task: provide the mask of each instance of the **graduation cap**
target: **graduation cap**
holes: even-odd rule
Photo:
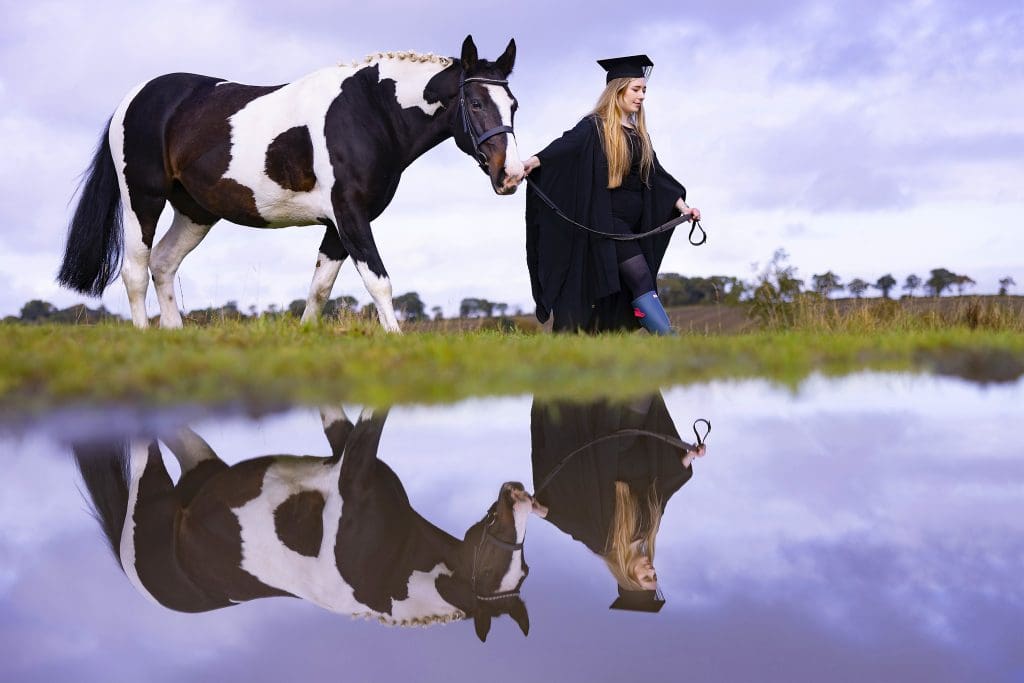
[[[659,590],[628,590],[618,586],[618,597],[610,606],[611,609],[658,613],[666,602]]]
[[[598,64],[607,71],[606,84],[617,78],[646,78],[653,67],[653,63],[647,55],[636,55],[632,56],[597,60]]]

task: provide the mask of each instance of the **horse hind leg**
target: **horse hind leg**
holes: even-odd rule
[[[205,238],[216,219],[205,215],[196,220],[176,209],[172,225],[153,250],[150,262],[150,269],[155,287],[161,312],[160,324],[161,328],[182,328],[182,319],[174,289],[174,278],[183,259]]]
[[[301,320],[302,324],[315,323],[319,318],[324,305],[329,297],[343,263],[348,254],[342,245],[336,229],[332,226],[328,226],[321,244],[305,308]]]
[[[146,296],[148,287],[150,254],[158,221],[167,199],[164,191],[165,175],[163,161],[158,147],[156,153],[139,127],[150,120],[129,115],[130,106],[142,90],[141,84],[124,98],[112,117],[108,131],[108,140],[117,175],[121,199],[124,240],[124,253],[121,268],[121,277],[127,292],[133,323],[137,328],[148,328],[148,317],[146,311]]]

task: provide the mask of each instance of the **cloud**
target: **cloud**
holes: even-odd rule
[[[961,3],[948,0],[864,7],[855,3],[652,2],[633,17],[576,0],[556,7],[531,0],[506,9],[500,22],[475,20],[460,3],[423,9],[407,2],[355,6],[314,0],[299,13],[268,4],[257,12],[240,2],[109,3],[85,7],[52,0],[8,11],[0,38],[0,73],[0,95],[6,105],[0,123],[0,237],[7,248],[2,268],[15,289],[0,296],[1,313],[15,313],[24,296],[39,296],[64,306],[83,299],[52,287],[74,189],[109,113],[133,84],[167,71],[195,71],[253,83],[287,82],[317,67],[384,48],[456,53],[465,34],[472,33],[483,55],[494,57],[514,35],[520,48],[511,86],[521,102],[516,135],[523,156],[539,150],[591,108],[602,83],[594,59],[616,52],[648,52],[656,61],[647,103],[654,141],[662,163],[687,186],[692,202],[703,210],[712,241],[699,253],[677,243],[666,258],[666,269],[685,273],[746,275],[745,263],[764,258],[782,243],[809,270],[845,268],[896,270],[923,250],[964,258],[961,270],[992,268],[992,254],[948,248],[959,243],[957,221],[930,219],[960,211],[987,218],[972,225],[975,243],[998,246],[1001,254],[1024,254],[1024,241],[1014,219],[1024,198],[1024,172],[1017,161],[1024,149],[1024,40],[1024,11],[1010,2]],[[375,235],[397,292],[418,291],[429,306],[441,303],[450,315],[463,297],[480,296],[532,308],[524,261],[522,196],[495,198],[470,160],[447,142],[408,169],[394,202],[375,225]],[[196,307],[236,299],[244,307],[304,299],[319,240],[314,229],[266,234],[219,225],[181,268],[182,286]],[[846,243],[850,220],[882,224],[900,247],[886,249],[884,264],[865,243]],[[350,266],[342,272],[337,291],[370,300]],[[123,314],[128,308],[117,283],[103,300]],[[796,222],[812,228],[801,236],[785,230]],[[572,26],[572,44],[563,40],[567,24]]]

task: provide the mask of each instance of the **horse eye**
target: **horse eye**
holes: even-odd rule
[[[474,110],[478,110],[481,109],[482,105],[480,101],[475,99],[474,99],[472,100],[471,101],[471,105]]]

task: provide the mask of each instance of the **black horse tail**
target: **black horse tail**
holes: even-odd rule
[[[92,513],[104,532],[114,556],[121,566],[120,543],[128,510],[129,490],[128,486],[129,474],[128,442],[123,441],[98,444],[74,444],[72,448],[77,466],[90,499]]]
[[[123,249],[123,231],[120,189],[109,143],[109,120],[98,145],[91,165],[84,175],[80,198],[68,230],[65,253],[57,280],[60,284],[84,294],[99,296],[119,271]]]

